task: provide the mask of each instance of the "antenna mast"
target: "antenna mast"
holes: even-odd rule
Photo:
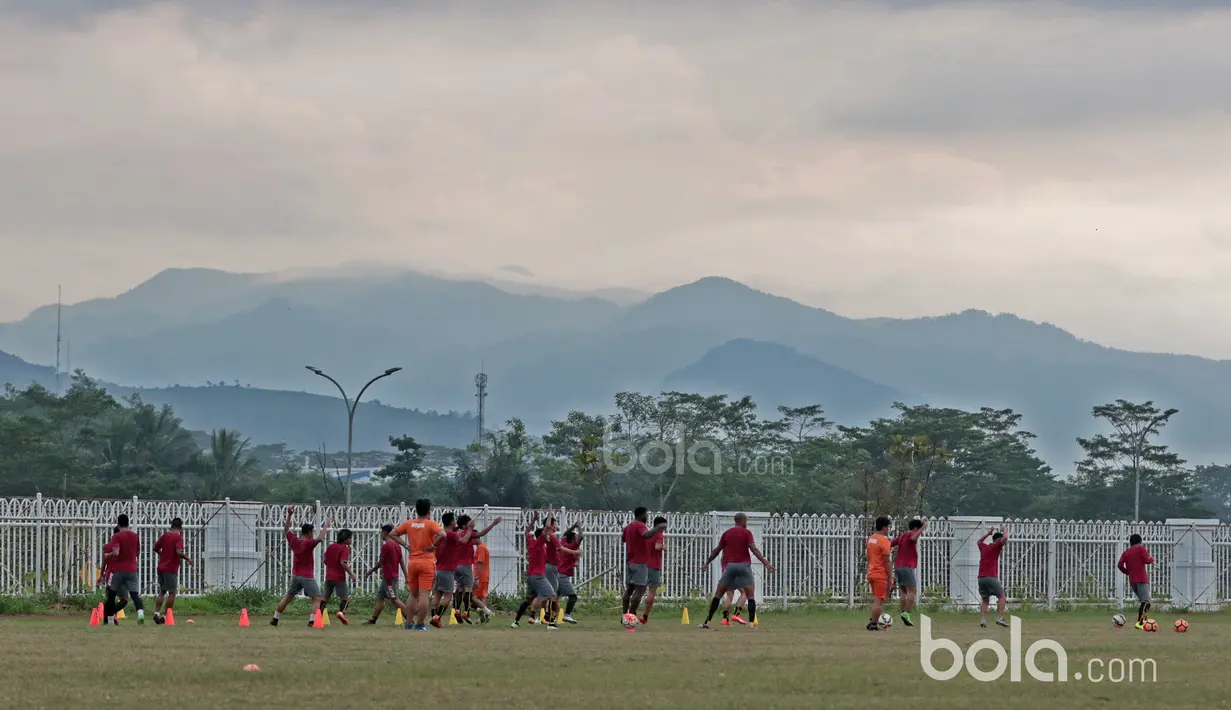
[[[477,430],[475,444],[482,444],[485,426],[485,402],[487,395],[487,375],[483,371],[485,368],[481,362],[481,372],[475,376],[476,396],[478,404]]]
[[[61,393],[61,321],[62,299],[62,286],[58,286],[57,309],[56,357],[56,371],[55,375],[56,383],[56,393],[58,397]]]

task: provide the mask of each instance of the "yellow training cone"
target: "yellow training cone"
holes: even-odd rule
[[[457,625],[458,623],[456,619],[456,614],[454,610],[450,609],[446,611],[448,611],[449,616],[448,625]]]
[[[323,626],[328,627],[330,624],[330,616],[327,610],[323,609],[319,612],[323,619]]]
[[[682,617],[681,621],[682,625],[690,625],[689,614],[687,607],[685,607],[682,612]]]
[[[125,613],[123,609],[119,610],[115,616],[116,620],[122,620],[126,618],[126,617]]]
[[[539,623],[545,623],[545,609],[541,607],[539,611],[539,615],[538,619]]]
[[[401,609],[397,609],[395,621],[396,626],[403,626],[405,623],[404,617]]]
[[[564,623],[564,612],[563,607],[558,607],[555,622],[558,625]]]

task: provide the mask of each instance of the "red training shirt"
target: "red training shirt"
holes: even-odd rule
[[[458,563],[459,551],[461,546],[459,533],[455,530],[445,530],[445,536],[436,548],[436,570],[441,571],[456,571]]]
[[[912,531],[908,531],[899,534],[892,542],[897,551],[894,560],[894,568],[918,568],[918,553],[917,549],[918,541],[918,536]]]
[[[565,554],[559,556],[559,563],[557,569],[559,574],[571,577],[576,569],[577,558],[571,555]],[[560,548],[571,550],[578,550],[580,546],[580,541],[576,539],[572,542],[561,541]]]
[[[665,535],[664,531],[659,531],[651,538],[646,542],[647,554],[647,565],[649,569],[663,570],[663,559],[664,551],[655,549],[656,543],[663,542]]]
[[[978,547],[980,554],[980,560],[977,577],[998,577],[999,560],[1006,538],[1002,537],[997,540],[987,544],[982,537],[978,542]]]
[[[755,544],[753,534],[745,527],[735,526],[725,531],[720,538],[719,544],[723,547],[722,557],[724,564],[750,564],[752,560],[750,548]]]
[[[109,541],[103,548],[104,559],[102,571],[102,574],[104,581],[109,583],[111,574],[114,566],[114,558],[105,558],[106,555],[111,552],[118,549],[117,545]]]
[[[546,535],[545,546],[546,560],[546,564],[550,564],[558,568],[560,556],[558,552],[560,545],[559,539],[553,534],[551,535]]]
[[[157,572],[161,573],[178,574],[181,564],[180,552],[184,551],[184,543],[182,535],[175,531],[167,531],[155,542],[153,550],[158,554]]]
[[[350,546],[336,542],[329,545],[325,551],[324,558],[326,581],[340,582],[346,580],[346,572],[342,565],[350,559]]]
[[[140,539],[136,533],[128,529],[123,529],[112,537],[111,544],[118,545],[119,553],[112,567],[112,573],[136,573],[138,569],[138,556],[140,548]]]
[[[1132,545],[1124,551],[1119,559],[1117,566],[1120,571],[1128,576],[1130,584],[1148,583],[1149,579],[1146,566],[1155,562],[1154,558],[1150,554],[1144,545]]]
[[[313,552],[320,541],[315,538],[301,538],[288,530],[285,535],[292,552],[292,576],[303,577],[315,577],[315,560]]]
[[[546,545],[545,536],[537,538],[531,533],[526,533],[527,559],[527,574],[530,576],[540,576],[545,575],[546,555]]]
[[[644,564],[648,563],[644,534],[648,529],[645,523],[635,520],[623,529],[622,538],[626,548],[626,558],[628,564]]]
[[[401,546],[396,542],[392,540],[388,540],[381,545],[380,556],[381,575],[383,580],[390,581],[396,581],[399,576],[402,560]]]
[[[474,566],[476,559],[475,551],[481,540],[473,531],[470,538],[467,542],[460,545],[458,556],[458,566]]]

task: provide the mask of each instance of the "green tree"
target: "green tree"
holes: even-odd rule
[[[393,462],[379,470],[374,475],[388,482],[393,498],[401,500],[412,500],[416,498],[417,478],[423,466],[425,455],[422,445],[409,435],[398,437],[389,437],[390,445],[397,451]]]
[[[200,467],[198,490],[198,498],[206,500],[216,500],[241,493],[245,487],[252,483],[252,479],[259,471],[256,459],[247,452],[250,442],[237,432],[223,428],[211,432],[210,447]]]

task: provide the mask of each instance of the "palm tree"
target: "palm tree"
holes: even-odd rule
[[[204,499],[219,499],[226,496],[244,479],[256,472],[258,465],[256,458],[247,452],[250,440],[246,438],[240,439],[241,434],[224,428],[212,431],[209,451],[204,459],[202,467],[201,486],[198,497]]]

